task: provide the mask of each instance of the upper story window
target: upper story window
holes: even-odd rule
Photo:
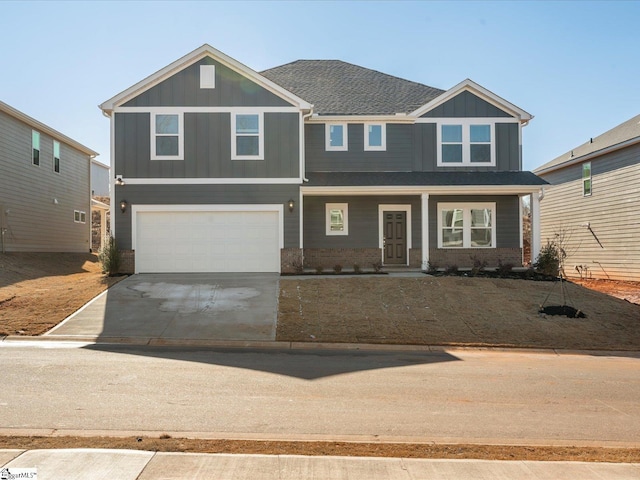
[[[326,235],[348,235],[348,203],[325,203],[326,227]]]
[[[455,119],[450,122],[438,124],[438,157],[437,162],[438,166],[495,166],[496,162],[495,157],[494,124],[485,124],[480,120],[466,120],[462,121]]]
[[[34,130],[32,132],[32,165],[40,165],[40,133]]]
[[[184,142],[183,133],[183,115],[180,113],[151,113],[151,160],[181,160],[184,158],[183,149]]]
[[[347,124],[341,124],[331,123],[325,125],[325,138],[326,142],[325,149],[328,151],[348,151],[348,143]]]
[[[583,192],[583,196],[590,196],[592,193],[592,181],[591,162],[585,162],[582,166],[582,178]]]
[[[54,172],[59,173],[60,173],[60,143],[57,141],[53,141],[53,166]]]
[[[444,203],[438,203],[438,248],[496,248],[495,212],[495,203],[462,204]]]
[[[231,141],[232,149],[232,159],[243,160],[260,160],[264,159],[264,138],[263,113],[248,114],[232,113],[232,123],[231,127],[232,137]]]
[[[364,125],[365,136],[364,141],[364,151],[382,151],[386,150],[386,124],[380,124],[368,123]]]

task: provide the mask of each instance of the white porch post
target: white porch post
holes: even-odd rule
[[[540,198],[538,193],[532,193],[531,196],[530,206],[531,212],[531,263],[535,262],[540,253],[541,245],[540,218]]]
[[[100,250],[102,250],[104,246],[104,242],[107,234],[106,223],[106,213],[107,211],[101,208],[100,213]]]
[[[429,194],[425,193],[421,195],[421,235],[422,241],[421,245],[422,255],[422,270],[425,271],[428,269],[429,255]]]

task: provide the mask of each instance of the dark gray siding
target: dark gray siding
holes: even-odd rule
[[[455,203],[496,202],[496,248],[520,248],[520,226],[519,224],[520,200],[518,196],[475,196],[429,196],[429,243],[431,248],[436,248],[438,244],[438,230],[437,203]]]
[[[412,171],[413,125],[391,124],[386,125],[387,142],[386,151],[364,151],[364,124],[348,124],[348,151],[325,151],[325,124],[310,124],[305,126],[306,171]]]
[[[437,162],[437,125],[435,124],[414,124],[415,137],[414,166],[414,171],[435,171]]]
[[[115,113],[115,168],[114,175],[122,175],[127,178],[299,178],[299,113],[264,113],[265,140],[264,145],[265,153],[264,160],[231,160],[231,146],[230,113],[184,113],[184,160],[150,160],[150,113]]]
[[[379,248],[379,229],[378,206],[382,204],[392,204],[411,205],[412,225],[412,248],[420,248],[421,242],[421,229],[420,225],[421,209],[421,198],[416,196],[309,196],[304,198],[304,236],[303,240],[305,248]],[[326,236],[326,228],[325,207],[326,203],[348,203],[348,225],[349,235],[343,236]]]
[[[53,138],[40,130],[40,166],[32,165],[32,127],[3,112],[0,112],[0,228],[6,228],[4,251],[61,252],[90,252],[90,161],[89,156],[60,141],[60,174],[53,171]],[[86,223],[74,223],[74,210],[85,211]]]
[[[436,118],[455,117],[512,117],[507,113],[486,101],[467,91],[464,91],[454,97],[441,105],[426,113],[422,117]]]
[[[518,124],[514,123],[495,123],[496,159],[496,170],[503,171],[520,171],[520,153],[519,130]]]
[[[290,106],[291,104],[245,77],[209,57],[207,57],[182,70],[160,83],[125,103],[124,106]],[[215,65],[216,72],[215,89],[200,89],[200,65]]]
[[[131,249],[131,207],[138,204],[178,205],[182,204],[207,205],[260,204],[282,204],[284,208],[284,248],[290,248],[299,247],[298,185],[126,185],[122,187],[116,186],[116,193],[113,205],[119,205],[121,200],[126,200],[129,206],[125,214],[118,209],[114,209],[116,232],[116,238],[121,249]],[[296,202],[295,212],[289,212],[286,204],[290,198]]]

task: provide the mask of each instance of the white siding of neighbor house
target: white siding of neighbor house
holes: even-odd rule
[[[60,140],[60,174],[53,171],[53,138],[40,130],[40,166],[32,165],[32,127],[5,113],[0,111],[0,213],[0,227],[5,229],[4,242],[4,251],[61,252],[90,252],[90,161],[88,155],[77,150]],[[74,222],[74,210],[87,212],[85,224]]]
[[[108,166],[103,166],[102,164],[91,162],[91,190],[92,196],[108,197],[110,194],[110,170]]]
[[[582,191],[582,163],[540,176],[554,185],[547,188],[545,196],[540,205],[541,219],[541,241],[542,247],[558,233],[565,231],[567,257],[565,263],[565,274],[570,277],[580,277],[576,266],[586,267],[590,278],[640,281],[640,144],[591,160],[592,176],[592,195],[584,197]],[[593,233],[585,226],[588,222]]]

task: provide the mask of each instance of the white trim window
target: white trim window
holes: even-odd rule
[[[471,203],[467,204],[451,203],[438,203],[437,207],[438,213],[438,248],[496,248],[496,225],[495,214],[496,208],[495,203]]]
[[[183,117],[183,113],[173,113],[151,112],[151,160],[184,160],[184,144]]]
[[[40,165],[40,133],[32,129],[32,164],[38,166]]]
[[[325,126],[325,151],[348,151],[348,125],[345,123],[327,123]]]
[[[481,119],[454,119],[450,121],[437,123],[437,139],[438,143],[437,166],[495,166],[496,162],[495,147],[495,124],[486,122]]]
[[[86,222],[86,212],[77,210],[74,210],[74,223],[78,223],[85,224]]]
[[[325,206],[326,228],[326,235],[329,236],[344,235],[344,236],[348,235],[348,203],[327,203]]]
[[[382,123],[364,123],[364,151],[386,151],[386,124]]]
[[[54,140],[53,143],[53,168],[55,173],[60,173],[60,144],[59,142]]]
[[[583,196],[592,196],[592,177],[591,162],[586,162],[582,164],[582,176]]]
[[[231,147],[233,160],[264,160],[264,130],[263,113],[231,113]]]

